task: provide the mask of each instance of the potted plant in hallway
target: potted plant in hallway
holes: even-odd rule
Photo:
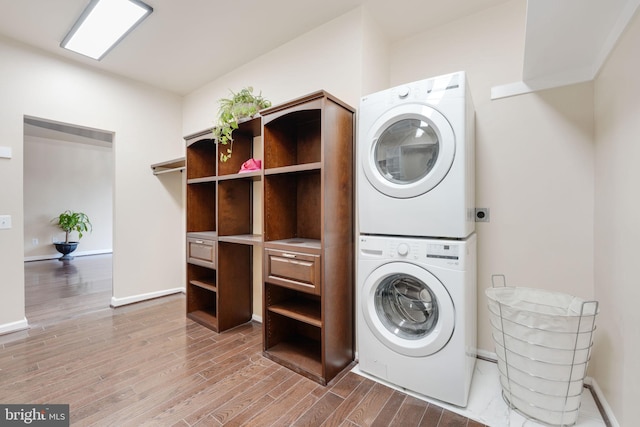
[[[78,231],[78,241],[82,238],[84,233],[92,231],[92,225],[87,214],[80,212],[74,212],[70,210],[66,210],[57,217],[51,220],[56,225],[65,232],[65,242],[54,242],[57,251],[63,255],[58,259],[63,260],[69,260],[74,259],[70,254],[76,250],[79,242],[69,240],[70,233],[74,231]]]

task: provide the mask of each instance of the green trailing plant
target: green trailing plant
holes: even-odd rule
[[[92,231],[92,225],[87,214],[80,212],[74,212],[70,210],[66,210],[57,217],[52,219],[51,221],[66,233],[65,238],[65,243],[69,243],[69,234],[73,231],[78,231],[78,239],[82,238],[84,233]]]
[[[257,95],[253,95],[253,87],[246,87],[236,93],[230,90],[231,97],[220,99],[219,102],[218,123],[213,130],[213,138],[216,143],[227,146],[226,148],[220,150],[220,161],[225,162],[231,158],[233,149],[233,131],[238,129],[240,120],[244,118],[252,117],[262,109],[267,108],[271,106],[271,102],[264,98],[261,93]]]

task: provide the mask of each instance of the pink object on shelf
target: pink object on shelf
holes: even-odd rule
[[[244,162],[241,167],[239,171],[239,173],[244,173],[253,171],[260,170],[262,166],[262,164],[261,160],[253,159],[253,158]]]

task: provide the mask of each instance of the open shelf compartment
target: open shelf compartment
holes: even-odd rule
[[[265,328],[264,351],[265,356],[315,381],[326,384],[323,377],[321,339],[321,328],[297,320],[268,310]]]
[[[202,138],[188,145],[186,151],[186,157],[187,179],[195,179],[199,178],[212,177],[216,176],[216,146],[212,138]]]
[[[187,225],[187,232],[216,232],[216,227],[215,209],[216,201],[216,182],[202,182],[200,183],[187,185],[186,193]]]
[[[253,182],[250,180],[229,180],[218,182],[218,234],[220,237],[234,235],[245,235],[252,234],[252,192]]]
[[[321,174],[319,170],[310,172],[265,176],[264,183],[264,195],[265,223],[264,238],[265,242],[279,240],[300,238],[299,239],[321,240],[321,213],[322,209],[321,196]]]
[[[312,163],[318,163],[322,161],[321,150],[321,124],[322,110],[316,108],[307,110],[295,111],[281,116],[264,124],[265,169],[275,168]]]
[[[208,327],[217,329],[218,322],[216,274],[215,270],[189,263],[187,265],[187,316],[191,319]]]

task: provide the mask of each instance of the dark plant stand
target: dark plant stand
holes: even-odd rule
[[[63,255],[63,256],[58,259],[62,261],[75,259],[70,254],[76,250],[79,242],[55,242],[54,245],[57,251]]]

